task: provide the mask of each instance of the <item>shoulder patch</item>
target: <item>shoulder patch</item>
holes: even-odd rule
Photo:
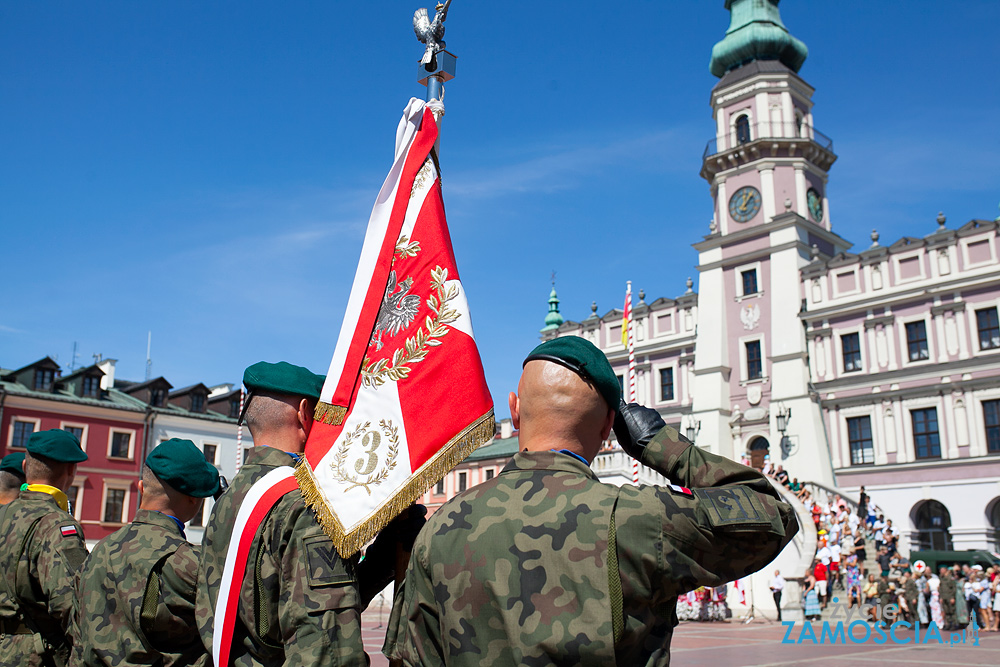
[[[741,486],[705,488],[694,489],[694,494],[701,501],[707,512],[712,526],[724,529],[743,530],[771,527],[771,521],[764,511],[759,501],[749,489]]]
[[[78,531],[75,525],[69,524],[71,525],[64,525],[60,527],[60,531],[63,537],[68,537],[75,536],[79,535]]]
[[[308,572],[308,582],[311,588],[350,583],[353,579],[346,566],[345,561],[341,558],[332,542],[324,534],[304,539]]]

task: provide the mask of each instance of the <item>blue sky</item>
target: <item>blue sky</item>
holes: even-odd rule
[[[153,331],[153,372],[174,384],[236,382],[253,361],[285,359],[324,372],[334,348],[372,203],[390,164],[395,127],[408,97],[424,95],[414,76],[422,48],[411,31],[414,0],[361,2],[7,2],[0,5],[0,233],[3,278],[0,302],[0,367],[15,368],[50,354],[68,367],[76,341],[84,364],[96,353],[119,359],[118,378],[143,378],[147,331]],[[600,313],[621,306],[626,279],[652,299],[682,294],[687,276],[697,277],[694,244],[707,230],[712,208],[707,184],[698,177],[702,150],[715,131],[709,106],[711,48],[729,26],[723,1],[548,2],[513,5],[454,0],[447,24],[447,45],[458,57],[458,78],[447,86],[442,145],[445,201],[459,265],[499,416],[507,416],[506,392],[516,385],[522,357],[537,343],[553,269],[566,318],[583,319],[596,299]],[[863,249],[874,227],[884,242],[933,232],[939,209],[953,226],[1000,214],[998,2],[784,0],[783,21],[811,50],[800,75],[815,87],[815,127],[832,138],[837,155],[828,187],[834,230]]]

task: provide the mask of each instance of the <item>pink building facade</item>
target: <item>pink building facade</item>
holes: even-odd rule
[[[869,248],[854,254],[851,243],[835,233],[826,186],[835,157],[832,140],[815,129],[811,86],[797,74],[806,50],[782,25],[775,1],[726,3],[733,20],[726,37],[713,49],[712,72],[721,78],[710,94],[715,134],[704,152],[701,173],[710,185],[713,213],[709,233],[693,245],[699,254],[698,290],[646,303],[643,292],[633,312],[638,401],[654,408],[700,446],[731,458],[785,465],[792,477],[838,487],[854,498],[863,484],[913,548],[1000,548],[1000,275],[998,222],[978,219],[950,229],[943,215],[915,236],[882,247],[875,232]],[[578,321],[562,321],[554,289],[542,339],[572,334],[585,337],[603,349],[621,376],[627,373],[627,352],[621,341],[622,312],[616,309]]]

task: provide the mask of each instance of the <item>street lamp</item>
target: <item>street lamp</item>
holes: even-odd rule
[[[691,419],[686,429],[686,433],[687,439],[694,443],[697,435],[700,430],[700,421],[698,420]]]
[[[783,437],[786,432],[788,424],[790,420],[792,412],[790,408],[786,408],[780,404],[776,417],[777,428]]]

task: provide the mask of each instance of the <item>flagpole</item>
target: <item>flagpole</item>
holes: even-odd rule
[[[414,26],[419,40],[427,46],[424,57],[418,65],[417,82],[427,87],[425,101],[430,102],[434,100],[443,102],[445,82],[455,78],[456,66],[456,56],[445,50],[442,38],[444,34],[444,23],[452,0],[445,0],[444,4],[438,4],[433,22],[422,28],[418,23],[419,9],[414,18]],[[394,596],[398,594],[403,583],[411,552],[397,543],[395,569]],[[399,520],[404,522],[410,510],[406,508],[400,515]],[[402,660],[390,660],[390,667],[402,666]],[[435,117],[439,119],[439,114],[435,111]],[[426,10],[423,16],[426,20]]]
[[[628,355],[628,377],[626,395],[626,403],[636,402],[636,369],[634,345],[634,330],[632,314],[631,293],[631,281],[627,281],[624,319],[625,317],[626,336]],[[633,484],[638,485],[639,479],[639,464],[637,460],[633,459]]]

